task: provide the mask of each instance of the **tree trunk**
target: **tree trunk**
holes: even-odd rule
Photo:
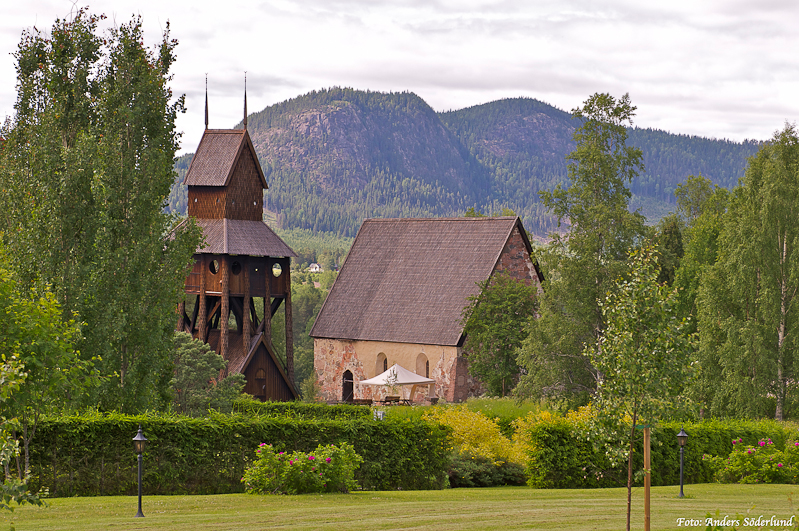
[[[786,301],[788,293],[788,289],[786,277],[787,241],[787,232],[783,239],[782,252],[780,258],[780,319],[778,329],[777,389],[776,398],[776,406],[775,419],[779,421],[783,421],[784,399],[785,399],[786,383],[783,371],[784,357],[784,343],[786,331],[787,306]]]

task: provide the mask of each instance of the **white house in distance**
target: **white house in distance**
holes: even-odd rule
[[[455,403],[481,393],[483,387],[469,375],[467,362],[462,349],[465,337],[460,317],[469,297],[477,293],[479,284],[496,272],[503,272],[540,288],[543,277],[531,258],[532,249],[520,219],[516,217],[464,218],[430,219],[367,219],[361,227],[344,264],[320,311],[310,334],[314,339],[314,367],[325,400],[380,399],[388,390],[377,386],[358,386],[358,382],[374,377],[395,363],[418,374],[435,380],[435,396]]]

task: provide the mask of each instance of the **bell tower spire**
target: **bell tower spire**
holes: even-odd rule
[[[208,100],[207,79],[207,74],[206,72],[205,85],[205,128],[207,131],[209,123],[208,104]]]
[[[243,121],[244,129],[247,130],[248,123],[247,112],[247,103],[246,82],[246,74],[247,72],[245,70],[244,85],[244,114]]]

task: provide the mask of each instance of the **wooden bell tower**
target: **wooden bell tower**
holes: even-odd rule
[[[206,94],[206,129],[183,182],[188,186],[188,214],[202,230],[205,238],[204,245],[196,250],[194,267],[185,281],[185,294],[194,305],[188,313],[186,301],[180,303],[178,328],[207,343],[228,362],[227,373],[242,372],[246,379],[245,392],[263,400],[293,400],[298,397],[293,382],[293,332],[291,304],[290,258],[298,256],[263,221],[263,192],[267,184],[247,129],[246,94],[245,89],[244,128],[235,130],[208,130],[208,107]],[[286,361],[285,367],[275,354],[271,339],[271,320],[281,303],[285,305]]]

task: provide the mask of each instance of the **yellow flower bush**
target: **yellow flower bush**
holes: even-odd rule
[[[469,410],[466,405],[450,407],[436,407],[425,413],[424,418],[427,420],[436,421],[452,428],[455,447],[458,452],[473,457],[481,457],[489,460],[496,465],[502,462],[524,464],[524,456],[510,440],[502,434],[496,422],[482,413]]]

